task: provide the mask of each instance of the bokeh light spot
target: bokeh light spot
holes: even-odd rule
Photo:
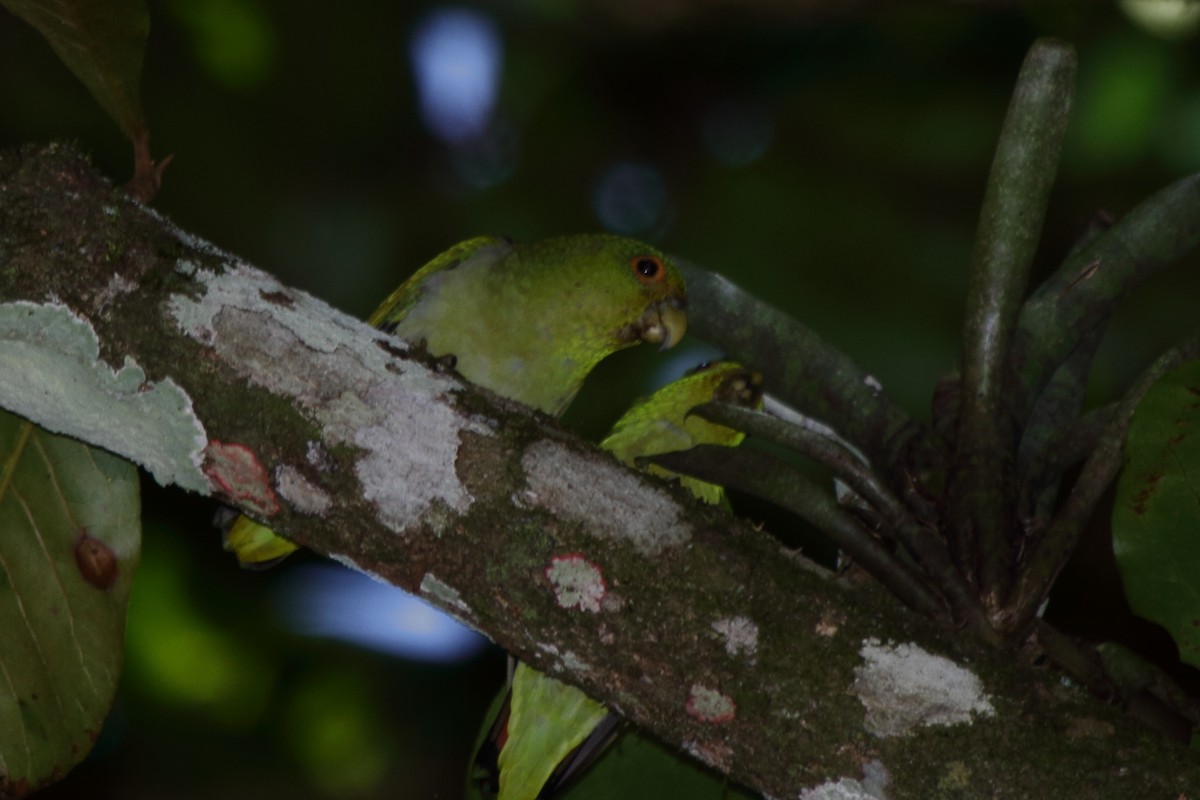
[[[213,78],[229,88],[245,90],[259,86],[271,75],[276,65],[278,48],[275,31],[264,7],[255,0],[176,0],[167,6],[191,35],[193,48],[199,60]]]
[[[1184,41],[1195,36],[1200,29],[1200,3],[1193,0],[1119,0],[1118,5],[1132,21],[1144,30],[1152,34],[1171,41]]]
[[[183,583],[183,563],[149,549],[144,552],[130,606],[126,643],[126,656],[130,677],[164,704],[189,707],[215,722],[232,727],[246,727],[259,720],[270,698],[275,676],[267,659],[251,645],[210,622],[189,598]]]
[[[702,123],[702,134],[707,149],[718,161],[731,166],[741,166],[759,159],[767,151],[773,136],[773,123],[769,113],[761,104],[751,101],[727,99],[714,103],[705,114]]]
[[[286,737],[294,756],[311,783],[327,795],[338,797],[371,795],[377,791],[388,770],[388,765],[393,749],[384,721],[379,718],[377,702],[369,688],[364,686],[351,674],[327,672],[305,678],[297,687],[289,699],[287,714]]]
[[[634,162],[618,162],[610,167],[600,178],[593,193],[593,208],[602,225],[607,229],[619,233],[629,235],[644,233],[659,226],[664,219],[667,202],[667,190],[659,169],[647,164]]]
[[[418,598],[396,587],[374,581],[359,573],[332,565],[306,565],[294,568],[279,582],[275,598],[277,610],[288,628],[304,635],[334,639],[413,660],[436,662],[454,662],[468,659],[485,647],[486,639]]]
[[[1086,168],[1112,170],[1145,156],[1164,122],[1164,112],[1171,98],[1173,87],[1170,63],[1164,45],[1146,37],[1128,35],[1112,38],[1101,47],[1097,56],[1085,62],[1081,69],[1077,107],[1067,138],[1073,143],[1075,163]]]
[[[481,136],[487,128],[496,103],[502,60],[502,44],[498,29],[491,19],[480,12],[459,8],[440,8],[433,11],[419,23],[411,39],[410,53],[422,119],[431,132],[448,143],[456,144]]]

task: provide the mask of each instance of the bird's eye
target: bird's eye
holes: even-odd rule
[[[654,255],[639,255],[631,259],[630,264],[631,269],[638,280],[645,284],[651,284],[660,282],[664,279],[666,272],[662,260]]]

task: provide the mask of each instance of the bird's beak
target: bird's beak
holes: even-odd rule
[[[687,325],[686,300],[682,297],[672,295],[647,308],[639,321],[642,342],[660,343],[660,350],[666,350],[678,343],[685,333]]]

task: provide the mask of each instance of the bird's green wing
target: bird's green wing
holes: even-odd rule
[[[607,709],[577,689],[519,663],[514,670],[506,741],[498,756],[500,797],[504,800],[534,800],[558,765],[574,750],[581,745],[588,736],[608,715]],[[538,752],[539,758],[525,758],[524,753]]]

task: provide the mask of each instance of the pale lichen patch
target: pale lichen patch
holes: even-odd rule
[[[419,587],[419,591],[421,595],[435,601],[442,606],[452,608],[461,613],[468,616],[473,616],[473,612],[458,590],[446,583],[432,573],[426,573],[423,577]]]
[[[823,615],[814,626],[814,632],[818,635],[823,637],[830,638],[836,635],[840,628],[840,623],[838,619],[835,615]]]
[[[561,663],[563,668],[571,672],[579,672],[588,671],[592,669],[590,664],[581,658],[575,652],[567,650],[561,654]]]
[[[287,501],[295,509],[301,513],[313,516],[324,516],[332,506],[332,499],[326,491],[308,479],[295,467],[284,464],[275,469],[275,481],[277,494]]]
[[[719,770],[724,771],[728,770],[732,763],[733,749],[726,743],[719,740],[709,740],[705,741],[691,741],[684,744],[685,750],[701,761]]]
[[[577,522],[607,538],[628,541],[644,555],[649,557],[685,544],[691,539],[690,529],[682,520],[682,509],[667,492],[643,486],[635,473],[614,462],[610,463],[585,456],[558,442],[539,441],[529,447],[522,458],[528,489],[522,499],[527,504],[534,504],[557,516]]]
[[[835,781],[831,780],[816,786],[800,791],[799,800],[887,800],[890,796],[886,789],[890,782],[890,775],[879,761],[871,761],[864,766],[864,775],[862,780],[844,777]]]
[[[573,608],[592,613],[599,613],[608,589],[600,568],[579,554],[570,554],[563,556],[554,557],[544,572],[554,591],[556,603],[563,608]]]
[[[215,353],[250,382],[297,401],[322,427],[326,442],[353,445],[363,451],[354,468],[365,498],[377,506],[381,521],[398,532],[420,523],[435,526],[449,514],[462,514],[474,500],[454,469],[462,431],[490,435],[490,427],[438,400],[462,387],[453,377],[408,364],[396,371],[394,351],[404,349],[404,342],[387,337],[388,348],[377,347],[370,338],[387,336],[303,293],[287,290],[270,276],[241,263],[234,263],[228,271],[218,274],[200,269],[195,276],[207,286],[202,297],[173,296],[170,307],[182,332],[212,347]]]
[[[757,653],[758,645],[758,629],[756,624],[744,615],[720,619],[711,624],[712,629],[722,636],[726,652],[732,656],[744,654],[753,662]]]
[[[205,293],[198,300],[179,293],[171,298],[169,308],[181,330],[194,337],[205,328],[215,334],[223,324],[219,318],[232,310],[266,314],[292,335],[300,339],[307,348],[329,354],[358,338],[366,324],[336,311],[316,298],[287,288],[270,275],[241,261],[233,261],[227,271],[219,273],[203,269],[197,270],[195,278],[205,284]],[[260,329],[259,333],[265,340],[274,334],[272,330]],[[406,346],[402,341],[394,340],[395,348],[403,350]],[[286,304],[276,301],[281,295],[289,298]],[[384,356],[380,351],[378,366],[382,367]]]
[[[550,643],[539,643],[536,648],[554,657],[556,661],[552,669],[557,672],[567,671],[572,672],[583,672],[592,670],[591,665],[572,651],[560,651],[557,646]]]
[[[113,274],[98,298],[98,305],[101,310],[116,299],[137,289],[139,284],[120,274]]]
[[[321,444],[320,442],[311,440],[306,443],[306,461],[312,466],[323,472],[331,470],[334,465],[333,459]]]
[[[368,388],[363,395],[371,406],[374,423],[361,426],[354,432],[353,443],[366,452],[356,465],[356,474],[363,488],[363,496],[379,507],[383,521],[399,531],[418,521],[435,522],[438,505],[456,513],[466,513],[474,500],[455,470],[461,433],[468,430],[477,433],[487,433],[487,428],[457,414],[454,410],[433,400],[421,387],[403,386],[409,373],[404,376],[386,376]]]
[[[974,715],[991,716],[995,711],[976,674],[946,658],[930,653],[915,644],[885,645],[874,639],[866,639],[860,653],[865,662],[855,669],[854,691],[866,709],[865,726],[868,731],[880,737],[905,735],[920,726],[971,724]]]
[[[828,781],[800,792],[800,800],[886,800],[889,796],[884,787],[877,788],[865,782],[851,778],[840,778],[835,781]]]
[[[381,575],[363,567],[348,555],[336,553],[328,553],[329,558],[342,565],[348,568],[366,576],[377,582],[385,584],[392,585],[391,582],[386,579]]]
[[[690,687],[689,694],[685,709],[690,716],[707,723],[718,724],[731,722],[736,717],[736,705],[731,697],[716,690],[697,683]]]
[[[0,376],[0,405],[50,430],[87,441],[141,465],[162,485],[174,484],[192,491],[207,493],[210,485],[201,468],[207,437],[203,426],[195,414],[191,399],[171,378],[149,383],[142,368],[130,358],[116,371],[99,357],[99,339],[89,323],[62,304],[19,301],[0,305]]]

